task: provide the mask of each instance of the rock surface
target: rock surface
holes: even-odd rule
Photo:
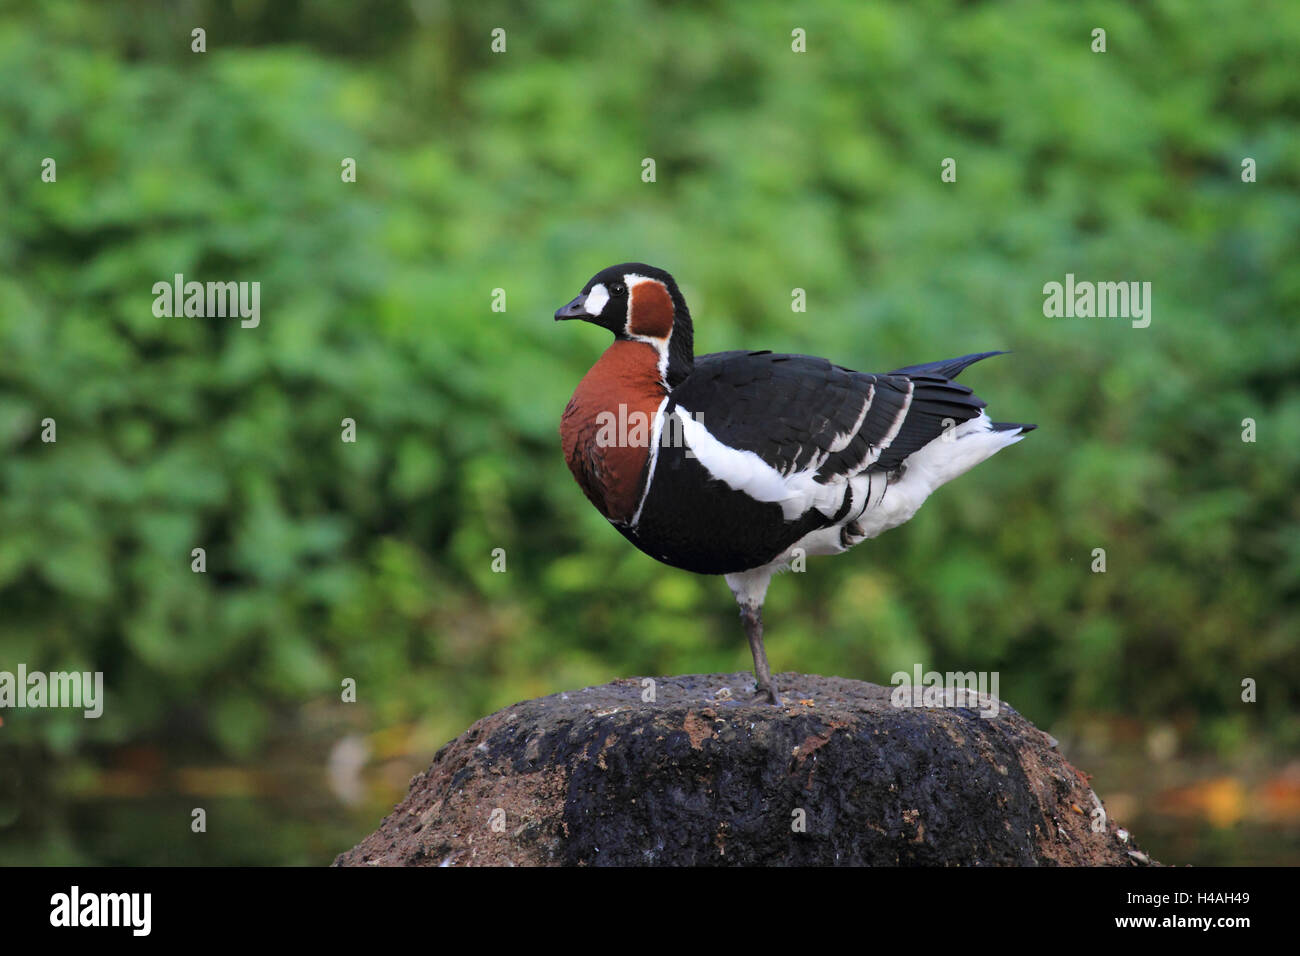
[[[777,679],[787,703],[780,708],[752,700],[753,677],[747,673],[656,679],[653,702],[644,701],[642,679],[630,679],[515,704],[479,721],[437,753],[429,770],[413,779],[407,797],[371,836],[337,858],[334,865],[1132,865],[1150,861],[1112,820],[1093,831],[1093,811],[1100,804],[1082,775],[1055,750],[1055,742],[1002,702],[997,717],[980,717],[991,701],[969,696],[940,707],[894,708],[889,697],[895,689],[844,679],[782,673]]]

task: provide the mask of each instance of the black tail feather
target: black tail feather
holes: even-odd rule
[[[966,368],[973,364],[986,358],[1007,353],[1006,351],[990,351],[986,352],[969,354],[958,358],[943,360],[900,368],[889,374],[920,375],[935,375],[945,378],[953,378]]]

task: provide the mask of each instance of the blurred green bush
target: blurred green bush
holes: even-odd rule
[[[1039,422],[1034,436],[938,494],[906,528],[773,584],[768,619],[773,667],[880,680],[911,665],[1000,671],[1002,696],[1047,728],[1096,712],[1178,721],[1203,747],[1287,751],[1299,745],[1300,540],[1296,489],[1300,466],[1300,300],[1299,7],[1281,4],[1229,13],[1210,3],[824,4],[794,13],[784,4],[513,4],[220,2],[120,4],[50,0],[0,9],[0,667],[104,670],[109,694],[104,718],[7,715],[1,746],[31,771],[144,740],[253,760],[306,701],[336,701],[342,678],[356,678],[368,728],[414,722],[435,742],[516,699],[629,675],[748,669],[749,657],[723,583],[661,567],[633,550],[589,507],[563,465],[555,428],[570,391],[606,344],[603,332],[553,324],[549,315],[603,265],[636,258],[673,270],[694,310],[700,352],[742,347],[805,351],[870,371],[997,347],[1015,351],[967,374],[999,418]],[[154,318],[151,285],[178,272],[190,279],[260,281],[262,325],[243,330],[236,319]],[[1153,323],[1043,317],[1042,285],[1065,276],[1152,282]],[[1239,704],[1241,678],[1260,680],[1259,703]],[[207,54],[189,52],[192,27],[207,29]],[[1108,53],[1088,50],[1096,25],[1108,28]],[[207,549],[207,574],[190,572],[191,548]],[[794,26],[808,30],[808,53],[790,52]],[[939,182],[943,158],[957,158],[958,182]],[[790,312],[792,288],[807,289],[808,312]],[[1259,182],[1241,183],[1244,156],[1258,161]],[[1106,548],[1108,572],[1091,574],[1092,549]],[[39,440],[43,418],[57,420],[57,444]],[[507,53],[489,51],[494,27],[507,30]],[[42,158],[57,160],[57,183],[40,181]],[[357,443],[340,441],[341,419],[356,419]],[[656,159],[657,182],[641,182],[641,158]],[[356,158],[358,182],[341,182],[343,158]],[[492,549],[505,548],[509,571],[492,573]],[[1256,443],[1241,442],[1243,418],[1259,423]]]

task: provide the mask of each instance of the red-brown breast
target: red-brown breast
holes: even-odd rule
[[[667,392],[660,378],[658,351],[653,346],[639,341],[615,341],[580,382],[563,415],[560,430],[565,457],[578,484],[601,513],[610,521],[627,521],[634,515],[643,485],[650,449],[654,417]]]

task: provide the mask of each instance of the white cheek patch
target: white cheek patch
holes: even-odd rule
[[[608,292],[604,285],[597,283],[588,294],[584,304],[586,312],[590,315],[597,316],[602,312],[610,297]]]

